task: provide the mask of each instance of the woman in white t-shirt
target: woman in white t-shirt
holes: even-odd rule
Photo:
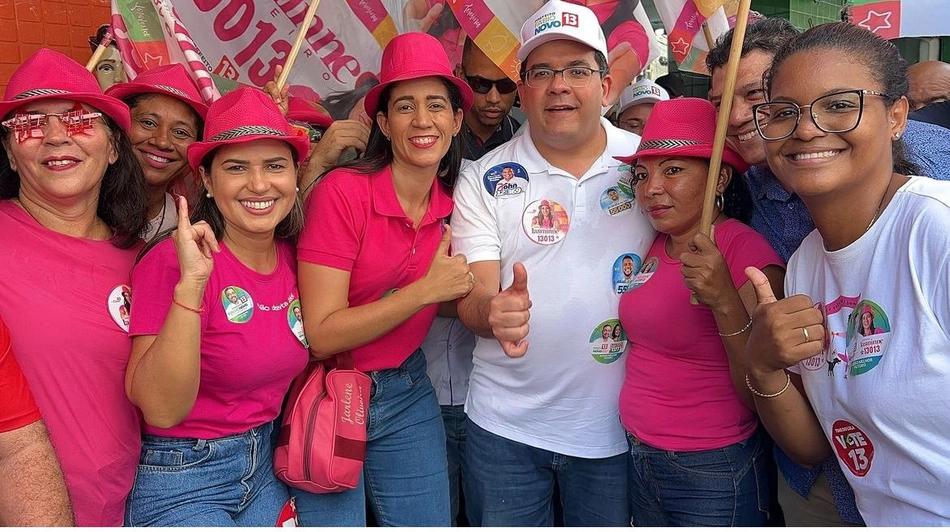
[[[776,301],[760,272],[746,269],[756,288],[758,302],[747,350],[749,368],[746,381],[764,425],[791,458],[802,464],[816,464],[835,455],[854,491],[859,512],[869,525],[950,525],[950,463],[943,454],[950,443],[950,399],[944,391],[950,386],[950,331],[946,326],[950,317],[950,185],[914,175],[916,169],[904,160],[900,141],[908,114],[906,64],[893,44],[856,25],[834,23],[815,27],[790,40],[777,53],[768,78],[769,102],[753,107],[758,132],[764,138],[770,166],[784,187],[802,198],[816,226],[788,263],[784,300]]]

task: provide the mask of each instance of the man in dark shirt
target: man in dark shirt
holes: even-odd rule
[[[469,111],[465,113],[463,129],[463,158],[477,160],[488,152],[511,139],[520,126],[519,122],[509,115],[517,95],[517,83],[512,80],[485,55],[471,39],[466,38],[463,49],[461,64],[456,65],[455,75],[467,81],[475,93],[474,103]]]

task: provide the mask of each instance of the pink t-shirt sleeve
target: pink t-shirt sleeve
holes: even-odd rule
[[[632,50],[639,60],[642,69],[646,64],[650,50],[650,42],[643,27],[638,23],[634,21],[625,21],[616,27],[607,38],[608,50],[611,51],[624,42],[628,42]]]
[[[738,289],[749,281],[744,271],[746,267],[752,266],[761,269],[773,265],[778,266],[784,270],[785,264],[764,237],[749,227],[732,219],[728,224],[722,227],[724,233],[732,234],[721,234],[717,226],[716,240],[729,268],[734,285]]]
[[[132,298],[129,332],[129,336],[150,335],[157,335],[163,326],[172,303],[174,289],[180,278],[180,272],[173,240],[167,239],[150,250],[133,269],[131,274]]]
[[[330,173],[313,191],[307,205],[305,216],[305,227],[298,244],[298,260],[351,272],[359,252],[365,221],[365,210],[370,192],[367,177],[343,171],[336,171]]]

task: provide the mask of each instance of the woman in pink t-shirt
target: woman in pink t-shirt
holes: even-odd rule
[[[142,237],[147,241],[164,231],[175,227],[177,219],[174,197],[168,192],[170,185],[180,190],[194,190],[190,178],[187,184],[181,180],[189,171],[186,153],[188,146],[201,138],[201,130],[207,110],[197,87],[182,64],[172,63],[139,73],[133,81],[117,83],[106,90],[106,94],[121,99],[129,106],[132,118],[130,137],[134,154],[142,167],[146,180],[149,199],[149,225]]]
[[[368,115],[374,118],[367,149],[361,160],[329,172],[316,186],[309,198],[306,228],[298,246],[303,313],[313,356],[324,359],[349,350],[357,369],[370,373],[374,387],[370,398],[363,480],[356,489],[340,493],[317,495],[293,489],[301,525],[364,525],[367,494],[379,524],[399,526],[450,526],[449,494],[444,427],[436,394],[426,374],[426,361],[420,347],[434,320],[439,303],[451,302],[470,291],[474,283],[464,256],[448,256],[450,229],[443,224],[454,206],[446,188],[454,183],[460,167],[462,115],[474,99],[467,84],[455,76],[438,40],[424,33],[406,33],[392,39],[383,53],[380,82],[363,101]]]
[[[0,155],[0,309],[13,335],[13,345],[48,428],[53,445],[62,466],[78,526],[120,526],[127,495],[132,485],[139,446],[139,416],[125,396],[122,381],[131,346],[121,312],[139,237],[147,222],[144,178],[131,150],[127,132],[130,126],[129,109],[119,100],[102,94],[95,77],[72,59],[48,49],[41,49],[19,66],[10,79],[0,106],[2,148]],[[8,401],[7,390],[1,389],[0,402]]]
[[[128,397],[141,409],[145,420],[142,450],[134,487],[129,497],[125,523],[131,526],[276,526],[285,521],[288,499],[286,487],[273,476],[274,424],[292,379],[303,370],[308,360],[307,343],[300,321],[293,242],[302,227],[302,209],[296,185],[296,167],[308,154],[309,140],[295,133],[272,100],[261,91],[244,87],[225,95],[209,108],[203,140],[188,147],[188,162],[201,180],[199,197],[189,220],[187,202],[179,198],[178,227],[170,239],[161,240],[145,253],[132,272],[133,298],[130,332],[134,343],[126,377]]]
[[[716,122],[716,109],[706,100],[687,98],[656,103],[636,154],[620,159],[631,165],[637,202],[659,234],[643,262],[657,265],[651,270],[642,269],[620,300],[619,319],[631,342],[620,400],[621,421],[628,432],[631,445],[628,481],[631,512],[634,526],[762,526],[767,516],[769,497],[765,466],[767,454],[760,437],[752,398],[743,380],[746,370],[744,350],[755,302],[754,289],[743,273],[747,266],[761,267],[775,287],[782,287],[783,264],[763,237],[723,212],[722,198],[736,171],[744,171],[748,165],[732,150],[726,147],[716,191],[718,198],[713,215],[714,239],[699,233],[704,193]],[[693,296],[700,304],[689,304]]]

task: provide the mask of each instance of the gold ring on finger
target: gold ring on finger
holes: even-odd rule
[[[803,334],[805,343],[809,342],[810,340],[809,334],[807,330],[807,327],[802,327],[802,329],[801,329]]]
[[[473,272],[469,271],[468,270],[467,274],[472,284],[475,284],[475,277]]]

